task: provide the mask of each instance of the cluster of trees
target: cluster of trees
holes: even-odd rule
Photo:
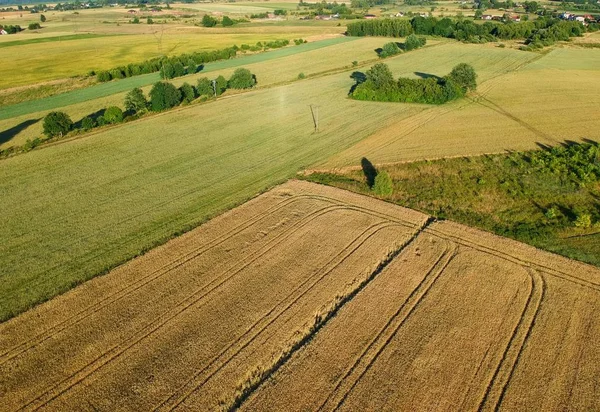
[[[405,51],[409,51],[425,46],[426,42],[425,37],[419,37],[414,34],[410,34],[406,39],[404,44],[393,42],[386,43],[378,52],[379,57],[383,58],[395,55],[400,53],[404,50]]]
[[[127,94],[124,101],[125,111],[116,106],[109,107],[104,110],[85,117],[79,123],[75,124],[65,112],[51,112],[44,118],[43,125],[44,134],[49,138],[59,138],[74,130],[88,131],[94,128],[106,125],[115,124],[134,119],[149,110],[156,112],[167,110],[176,106],[189,103],[198,98],[203,98],[207,99],[213,96],[222,94],[226,89],[245,89],[253,87],[256,83],[256,78],[247,68],[237,68],[228,81],[222,75],[212,81],[207,78],[199,79],[196,87],[186,83],[178,88],[170,83],[162,81],[155,83],[149,93],[148,99],[140,88],[135,88]],[[43,141],[36,139],[37,144]]]
[[[122,66],[109,70],[96,73],[97,80],[102,82],[156,72],[160,71],[166,66],[172,67],[172,72],[170,69],[165,73],[176,73],[180,76],[187,73],[196,73],[199,65],[212,61],[229,59],[236,55],[238,48],[235,46],[219,50],[203,52],[198,52],[176,56],[150,59],[140,63],[133,63],[126,66]],[[174,74],[172,77],[166,76],[166,78],[178,77]]]
[[[309,10],[313,10],[317,14],[339,14],[340,16],[351,15],[354,11],[344,3],[339,4],[335,1],[331,3],[324,1],[313,3],[307,3],[300,1],[299,5]]]
[[[201,21],[202,26],[207,27],[213,27],[218,26],[216,25],[220,23],[224,27],[229,27],[240,22],[247,21],[245,20],[234,20],[227,16],[223,16],[220,22],[218,19],[209,15],[204,15]]]
[[[527,37],[526,46],[522,49],[529,50],[539,49],[553,44],[557,41],[568,41],[570,37],[582,36],[586,29],[579,22],[573,21],[559,21],[559,22],[537,29]]]
[[[357,83],[353,88],[350,94],[352,98],[359,100],[415,103],[440,104],[462,97],[469,91],[475,90],[477,86],[476,80],[477,76],[473,67],[465,63],[455,66],[446,77],[429,76],[419,79],[400,78],[395,80],[388,66],[382,63],[378,63],[368,70],[364,76],[353,74]]]
[[[5,26],[0,25],[0,30],[4,30],[9,34],[15,34],[23,30],[20,26],[21,25],[3,25]]]
[[[417,16],[410,20],[400,19],[382,19],[366,20],[350,23],[347,27],[347,33],[352,36],[372,36],[405,37],[412,33],[423,35],[432,35],[456,39],[458,40],[478,43],[503,39],[529,39],[528,44],[537,40],[539,44],[543,38],[547,43],[580,35],[585,31],[585,27],[580,23],[571,21],[567,22],[562,20],[550,17],[541,17],[533,21],[516,23],[486,22],[482,24],[476,24],[470,20],[455,20],[448,18],[438,19],[434,17],[425,17]]]

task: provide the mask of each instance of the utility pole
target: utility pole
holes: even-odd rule
[[[314,126],[314,131],[317,132],[319,131],[319,106],[317,105],[311,105],[313,104],[309,105],[311,112],[312,117]]]

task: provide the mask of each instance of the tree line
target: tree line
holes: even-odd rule
[[[205,77],[198,80],[196,86],[185,83],[179,87],[165,81],[160,81],[154,84],[147,97],[140,88],[134,88],[124,97],[124,110],[117,106],[111,106],[83,118],[78,122],[73,122],[67,113],[59,111],[50,112],[43,118],[43,132],[45,136],[30,140],[23,146],[0,150],[0,156],[8,156],[16,153],[28,151],[51,139],[61,138],[72,132],[86,132],[98,127],[130,121],[138,118],[148,112],[158,112],[167,110],[180,105],[188,104],[197,99],[205,101],[220,95],[228,89],[248,89],[253,87],[257,84],[256,76],[247,69],[238,67],[228,80],[221,75],[212,81]]]
[[[355,72],[352,77],[357,81],[350,93],[351,97],[358,100],[413,103],[440,104],[462,97],[469,91],[475,90],[477,86],[476,80],[477,76],[473,67],[465,63],[457,64],[448,75],[443,77],[429,76],[420,79],[400,78],[395,80],[392,73],[387,65],[383,63],[377,63],[363,75]]]
[[[418,16],[411,19],[378,19],[358,21],[347,25],[347,34],[351,36],[372,36],[405,37],[411,34],[424,35],[430,35],[451,38],[461,41],[476,43],[483,43],[493,41],[513,39],[525,39],[527,45],[534,43],[536,45],[549,45],[556,41],[567,40],[571,37],[580,36],[586,31],[585,26],[575,21],[565,21],[551,17],[541,17],[536,20],[516,23],[486,22],[482,24],[477,24],[470,20],[455,20],[448,18],[424,17]],[[597,27],[591,27],[590,30],[597,30]]]

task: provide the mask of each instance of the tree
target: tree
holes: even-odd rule
[[[523,4],[523,6],[526,12],[530,13],[534,13],[538,10],[539,6],[539,4],[535,1],[525,1]]]
[[[426,41],[424,37],[420,38],[413,34],[412,34],[407,37],[407,38],[404,45],[405,50],[408,51],[416,49],[421,47],[425,45]]]
[[[243,89],[250,88],[254,86],[256,82],[255,78],[249,70],[244,68],[239,68],[235,70],[228,83],[229,88],[238,89]]]
[[[212,83],[208,78],[204,77],[199,79],[198,78],[196,89],[196,91],[199,97],[202,96],[206,96],[210,97],[214,95],[214,91],[213,88]]]
[[[226,16],[225,15],[222,19],[222,24],[224,27],[233,26],[235,23],[230,17]]]
[[[178,61],[174,64],[173,65],[173,77],[177,77],[184,76],[186,73],[185,69],[182,63]]]
[[[40,16],[40,20],[42,23],[46,22],[46,18],[45,15],[41,14]]]
[[[378,196],[391,196],[393,192],[393,182],[389,174],[385,171],[381,171],[376,175],[373,187],[373,192]]]
[[[216,85],[215,83],[216,89],[216,93],[217,95],[221,95],[227,88],[228,83],[226,79],[221,75],[215,79]]]
[[[126,110],[130,112],[137,113],[141,112],[146,110],[148,106],[148,103],[145,96],[144,97],[143,91],[139,88],[134,88],[126,95],[124,103]]]
[[[213,27],[217,25],[218,21],[218,20],[208,15],[204,15],[202,19],[202,25],[205,27]]]
[[[186,103],[193,101],[196,97],[195,91],[193,87],[189,84],[188,83],[184,83],[179,89],[180,92],[182,97],[182,101]]]
[[[150,24],[154,24],[153,20],[149,15],[147,18],[147,24],[152,25]]]
[[[175,77],[174,66],[169,63],[164,63],[161,68],[160,71],[160,75],[162,79],[171,79]]]
[[[448,78],[457,84],[465,91],[472,91],[476,90],[477,85],[476,81],[477,75],[473,67],[466,63],[460,63],[452,69],[451,73],[448,76]]]
[[[381,89],[394,84],[394,80],[393,75],[387,65],[383,63],[377,63],[370,69],[366,73],[367,80],[372,82],[375,88]]]
[[[104,119],[107,124],[114,124],[119,123],[123,121],[123,112],[119,107],[115,106],[110,106],[112,107],[107,108],[104,113]]]
[[[28,26],[28,29],[31,30],[41,29],[41,27],[39,23],[35,22],[34,23],[30,23]]]
[[[382,48],[380,54],[379,52],[379,57],[383,58],[395,55],[401,52],[401,50],[395,42],[390,42],[385,44]]]
[[[475,12],[474,17],[476,19],[481,19],[483,14],[483,13],[481,9],[477,9]]]
[[[186,70],[187,74],[195,74],[198,70],[198,66],[194,60],[190,58],[187,63],[187,67]]]
[[[111,76],[109,72],[107,71],[101,71],[97,73],[97,80],[100,82],[106,82],[111,80]]]
[[[70,131],[73,125],[73,122],[67,114],[63,112],[51,112],[45,116],[43,123],[43,131],[45,135],[51,138],[57,136],[61,137]]]
[[[85,130],[83,131],[88,131],[95,127],[96,125],[96,123],[94,119],[88,116],[87,116],[83,118],[81,122],[81,129]]]
[[[153,86],[150,92],[150,103],[152,111],[162,111],[179,105],[181,101],[181,93],[173,84],[166,82],[156,82]]]
[[[139,17],[135,16],[131,22],[133,24],[139,24],[140,22]]]

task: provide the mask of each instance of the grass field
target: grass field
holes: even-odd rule
[[[214,410],[236,406],[244,410],[311,410],[467,409],[494,410],[505,408],[593,410],[600,406],[590,382],[598,378],[600,358],[592,343],[600,328],[597,316],[600,270],[450,222],[432,222],[427,215],[341,190],[292,180],[147,254],[52,301],[0,325],[0,380],[3,390],[2,410],[45,408],[49,409]]]
[[[578,141],[584,138],[600,141],[600,117],[596,115],[600,102],[600,83],[594,80],[600,76],[600,50],[593,50],[574,48],[558,48],[545,55],[514,51],[522,60],[511,61],[503,60],[510,67],[501,77],[503,61],[498,62],[498,71],[485,73],[474,59],[473,64],[480,75],[478,92],[469,99],[438,107],[430,107],[411,118],[403,119],[381,130],[353,147],[334,156],[320,166],[326,169],[357,165],[362,157],[366,157],[374,163],[390,163],[402,161],[498,152],[509,150],[526,150],[538,148],[536,143],[555,145],[566,140]],[[489,61],[491,53],[485,52],[485,48],[475,46],[474,50],[481,50],[479,56],[482,62]],[[427,66],[414,64],[414,70],[427,70]],[[456,58],[455,62],[469,60],[467,55]],[[438,71],[429,69],[440,76],[450,70]],[[496,66],[490,65],[490,70],[496,70]]]

